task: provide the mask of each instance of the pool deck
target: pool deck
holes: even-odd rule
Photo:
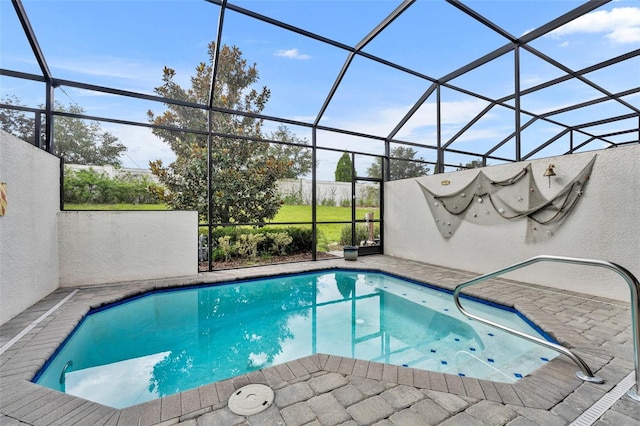
[[[105,287],[60,288],[0,327],[0,346],[16,341],[0,355],[0,425],[168,425],[179,424],[192,426],[235,425],[463,425],[563,425],[573,423],[585,425],[640,425],[640,404],[626,396],[612,401],[601,416],[585,420],[581,415],[611,391],[634,370],[630,303],[502,279],[494,279],[468,289],[467,294],[515,307],[560,342],[573,348],[606,383],[600,384],[584,382],[575,377],[578,367],[565,356],[561,355],[514,384],[506,384],[320,354],[304,358],[124,409],[118,410],[33,384],[29,381],[89,309],[151,289],[249,278],[334,268],[367,269],[387,272],[449,289],[477,275],[472,273],[384,256],[362,256],[355,263],[339,259],[201,273],[196,277],[116,284]],[[267,384],[275,391],[275,402],[263,412],[246,417],[233,414],[227,406],[228,397],[241,387],[251,383]],[[41,316],[71,294],[66,301],[41,321]]]

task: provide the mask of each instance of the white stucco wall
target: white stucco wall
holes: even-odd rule
[[[0,324],[4,323],[57,288],[58,278],[57,213],[59,209],[59,159],[39,149],[0,130],[0,181],[7,184],[8,203],[5,215],[0,217]]]
[[[532,161],[533,173],[538,186],[547,199],[551,198],[579,172],[596,153],[597,158],[586,190],[573,212],[566,218],[561,228],[548,240],[531,244],[526,241],[526,220],[503,221],[498,225],[478,225],[464,221],[450,240],[441,237],[422,192],[416,180],[440,195],[449,194],[467,185],[477,174],[478,170],[469,170],[385,183],[385,254],[467,270],[484,274],[540,254],[600,259],[620,264],[640,279],[640,146],[630,146]],[[613,272],[601,268],[551,263],[539,263],[504,276],[509,278],[621,300],[629,301],[630,295],[628,287],[620,276]],[[528,163],[515,163],[488,167],[482,169],[489,178],[499,180],[512,177]],[[556,177],[552,179],[551,189],[543,174],[549,162],[555,164]],[[440,183],[448,179],[451,184],[444,186]]]
[[[58,213],[59,241],[60,286],[82,286],[136,280],[195,275],[198,270],[197,259],[198,217],[195,211],[66,211]]]

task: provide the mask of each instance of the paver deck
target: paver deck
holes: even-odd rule
[[[237,425],[483,425],[562,425],[571,423],[634,369],[629,303],[497,278],[469,289],[468,294],[516,308],[560,342],[574,349],[606,383],[600,384],[583,382],[575,377],[577,366],[562,355],[514,384],[499,383],[321,354],[311,356],[120,410],[104,406],[34,384],[29,381],[89,309],[155,288],[217,282],[323,269],[342,268],[378,270],[450,289],[477,274],[384,256],[359,257],[355,263],[339,259],[201,273],[197,277],[114,284],[107,286],[81,288],[58,309],[37,324],[0,356],[0,425],[167,425],[180,424],[192,426]],[[266,384],[276,391],[274,403],[264,412],[246,417],[233,414],[227,407],[227,400],[234,391],[249,383]],[[20,332],[76,289],[60,288],[0,327],[0,347],[15,338]],[[596,425],[640,425],[640,404],[624,396],[596,421]]]

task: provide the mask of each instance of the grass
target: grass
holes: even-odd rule
[[[311,206],[305,205],[283,205],[272,222],[311,222]],[[317,206],[317,222],[335,222],[340,221],[347,222],[351,222],[351,207]],[[342,229],[350,224],[318,224],[318,229],[322,234],[324,241],[320,241],[319,246],[326,245],[329,249],[341,240]],[[368,208],[356,207],[356,219],[363,219],[366,212],[374,212],[374,218],[379,219],[378,208]]]
[[[282,205],[273,222],[288,222],[301,221],[310,222],[312,213],[310,205]],[[351,221],[351,207],[317,206],[317,219],[319,222],[330,221]],[[378,208],[368,208],[356,207],[356,214],[357,218],[364,218],[365,213],[373,211],[377,212]]]
[[[104,211],[117,210],[121,211],[132,210],[143,210],[147,211],[160,210],[167,210],[166,204],[77,204],[65,203],[65,210],[99,210]],[[277,215],[271,222],[275,223],[280,222],[311,222],[312,218],[312,213],[311,206],[307,205],[282,205]],[[317,222],[351,222],[351,207],[325,206],[318,205],[317,208]],[[318,246],[330,249],[340,241],[342,229],[349,224],[318,224],[318,229],[321,233],[322,240]],[[364,208],[358,207],[356,210],[356,219],[363,219],[366,212],[374,212],[374,218],[379,219],[378,208]]]

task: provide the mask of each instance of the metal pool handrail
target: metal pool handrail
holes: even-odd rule
[[[532,264],[545,261],[603,267],[612,270],[621,276],[629,285],[631,296],[631,314],[634,349],[634,355],[636,382],[636,392],[632,388],[626,394],[635,401],[640,402],[640,356],[640,327],[638,323],[638,313],[640,309],[640,283],[633,274],[623,267],[611,262],[599,260],[546,255],[540,255],[487,274],[480,276],[459,285],[455,288],[453,295],[455,304],[461,313],[471,318],[555,350],[567,356],[579,366],[582,371],[575,373],[578,377],[584,380],[597,383],[604,383],[602,379],[594,375],[586,363],[579,357],[567,348],[507,327],[467,312],[460,304],[459,293],[464,288]]]

